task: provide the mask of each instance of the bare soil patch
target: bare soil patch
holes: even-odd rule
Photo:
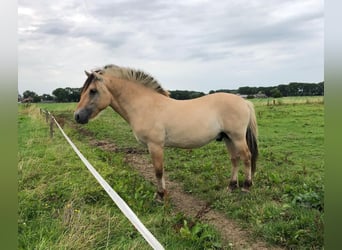
[[[113,143],[109,141],[105,140],[99,140],[93,139],[90,141],[90,145],[99,147],[104,150],[106,151],[118,153],[121,152],[128,154],[135,154],[139,155],[148,153],[149,152],[145,149],[139,149],[131,147],[125,147],[127,148],[122,147],[118,147]]]

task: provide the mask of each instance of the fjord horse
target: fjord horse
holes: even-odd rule
[[[163,89],[159,83],[151,76],[143,71],[112,65],[108,65],[102,68],[86,73],[87,77],[81,93],[81,97],[74,114],[75,119],[78,123],[85,124],[102,110],[109,106],[126,120],[131,127],[137,140],[146,145],[151,156],[157,180],[157,194],[159,199],[163,199],[166,192],[163,165],[163,153],[164,147],[192,148],[200,147],[214,140],[224,140],[230,155],[232,166],[232,175],[227,189],[232,190],[238,188],[238,169],[239,159],[243,161],[245,169],[245,180],[242,187],[242,191],[248,191],[252,184],[252,178],[255,172],[258,153],[257,132],[257,123],[254,108],[252,103],[236,95],[227,93],[216,93],[190,100],[176,100],[169,97],[169,92]]]

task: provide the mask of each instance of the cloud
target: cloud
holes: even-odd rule
[[[238,0],[212,2],[203,0],[183,1],[163,1],[159,0],[145,1],[132,0],[118,1],[101,0],[95,2],[87,0],[79,1],[59,1],[52,4],[41,0],[33,1],[19,0],[18,14],[19,58],[19,91],[31,88],[37,91],[51,91],[59,85],[83,85],[83,70],[110,63],[126,66],[142,68],[159,77],[172,88],[172,84],[178,88],[204,90],[220,88],[225,84],[233,82],[237,84],[271,84],[289,81],[321,81],[323,77],[323,4],[317,0],[297,1],[256,1]],[[218,69],[213,79],[209,72]],[[40,84],[41,75],[45,75],[44,84]]]

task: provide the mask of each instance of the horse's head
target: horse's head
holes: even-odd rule
[[[97,71],[90,73],[86,71],[85,72],[88,77],[83,87],[81,94],[80,100],[77,106],[76,110],[74,114],[75,119],[78,123],[85,124],[89,121],[89,119],[93,118],[101,111],[110,105],[111,101],[111,95],[106,85],[106,80],[105,76],[101,75],[101,73]]]

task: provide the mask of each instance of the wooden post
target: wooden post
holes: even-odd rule
[[[47,111],[45,111],[46,124],[47,122],[48,124],[48,121],[49,115]]]
[[[54,134],[53,128],[54,123],[53,125],[54,122],[52,116],[50,116],[50,138],[53,138],[53,132]]]

